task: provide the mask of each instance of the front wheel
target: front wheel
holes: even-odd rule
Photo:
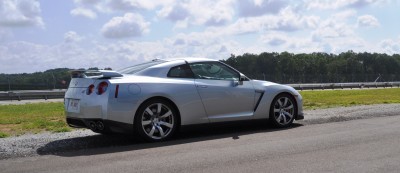
[[[269,118],[271,123],[277,127],[287,127],[291,125],[293,121],[297,111],[297,106],[295,101],[292,96],[286,93],[282,93],[284,94],[280,94],[276,97],[274,99],[271,104],[270,111],[270,116]]]
[[[164,100],[160,99],[154,99],[144,103],[139,109],[135,117],[135,121],[134,123],[136,131],[140,136],[147,141],[154,142],[161,141],[165,140],[169,138],[173,135],[177,128],[177,112],[173,106],[168,102]]]

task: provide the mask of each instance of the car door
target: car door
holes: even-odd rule
[[[195,84],[198,92],[202,100],[203,105],[209,118],[210,122],[214,122],[238,120],[252,119],[254,105],[255,89],[249,81],[245,81],[239,82],[240,77],[240,73],[220,62],[200,62],[189,64],[195,76]]]

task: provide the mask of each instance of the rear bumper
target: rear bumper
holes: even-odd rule
[[[91,118],[86,119],[82,118],[68,117],[66,119],[67,123],[70,127],[79,128],[87,128],[92,130],[96,132],[100,132],[105,131],[103,132],[109,131],[119,133],[133,133],[133,126],[134,125],[125,123],[109,120],[100,119],[96,118],[95,119]],[[99,128],[98,126],[100,123],[105,126],[103,128]]]

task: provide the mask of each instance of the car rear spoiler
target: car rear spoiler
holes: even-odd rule
[[[69,71],[71,75],[71,78],[93,78],[100,79],[109,78],[118,77],[122,77],[123,75],[115,71],[107,70],[73,70]]]

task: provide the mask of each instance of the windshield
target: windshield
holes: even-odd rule
[[[166,62],[167,61],[156,59],[154,60],[140,64],[133,66],[125,68],[117,71],[120,73],[123,74],[134,74],[140,71],[153,66],[156,65]]]

